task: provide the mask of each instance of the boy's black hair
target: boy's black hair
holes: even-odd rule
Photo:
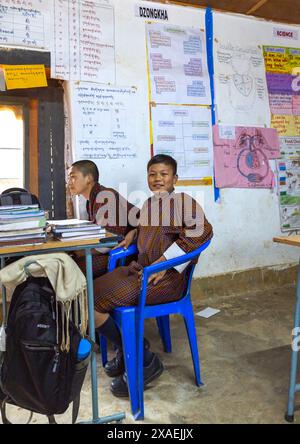
[[[153,156],[150,160],[147,165],[147,172],[151,166],[155,164],[163,163],[163,164],[171,166],[173,170],[173,174],[176,175],[177,173],[177,163],[175,159],[168,155],[163,154],[160,154]]]
[[[79,170],[85,176],[89,175],[90,174],[93,178],[95,182],[99,182],[99,171],[97,165],[93,162],[89,160],[81,160],[73,163],[72,166]]]

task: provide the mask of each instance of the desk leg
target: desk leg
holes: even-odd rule
[[[86,257],[86,269],[87,287],[88,299],[89,321],[89,334],[93,342],[95,342],[95,334],[94,311],[94,304],[93,281],[92,262],[92,258],[91,249],[86,249],[85,253]],[[98,397],[97,378],[96,357],[96,353],[92,351],[91,358],[91,370],[92,392],[92,400],[93,416],[93,420],[95,423],[98,419]]]
[[[6,287],[2,285],[2,300],[3,322],[4,326],[6,326],[7,318],[7,304],[6,291]],[[5,258],[3,257],[1,257],[1,269],[5,267]]]
[[[95,424],[103,424],[111,422],[121,422],[125,417],[125,413],[123,412],[108,416],[104,417],[98,417],[98,399],[97,378],[96,353],[92,351],[91,358],[91,370],[92,392],[92,400],[93,418],[92,422]],[[94,311],[94,299],[93,282],[92,261],[92,257],[91,248],[85,249],[86,267],[87,288],[88,298],[89,320],[89,333],[91,338],[95,343],[95,334]]]
[[[296,382],[297,378],[298,360],[298,350],[294,349],[292,352],[290,378],[289,392],[287,414],[286,412],[285,419],[289,422],[294,422],[294,410],[295,394],[297,390]],[[300,262],[299,262],[297,278],[296,303],[294,321],[294,328],[293,341],[300,333],[299,329],[300,325]],[[298,348],[298,344],[294,344],[297,346]]]

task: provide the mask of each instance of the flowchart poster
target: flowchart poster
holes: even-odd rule
[[[152,117],[153,149],[154,155],[159,154],[166,154],[175,158],[178,164],[178,176],[180,181],[194,181],[211,178],[213,174],[213,159],[212,140],[211,111],[209,108],[201,106],[185,106],[157,105],[152,108]]]
[[[196,28],[187,28],[165,24],[155,23],[150,23],[146,24],[147,36],[148,63],[151,89],[151,101],[157,103],[180,104],[190,104],[207,105],[211,104],[210,85],[207,65],[206,44],[205,32]]]

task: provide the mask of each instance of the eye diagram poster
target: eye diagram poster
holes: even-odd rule
[[[99,1],[63,0],[53,0],[53,24],[54,28],[53,32],[51,56],[51,76],[59,79],[100,83],[115,83],[116,77],[115,72],[116,68],[115,53],[115,33],[114,10],[110,5]]]
[[[136,150],[136,142],[135,131],[136,116],[132,110],[136,109],[136,92],[135,88],[102,87],[92,84],[82,83],[79,85],[74,85],[71,91],[72,105],[74,111],[72,125],[77,159],[89,159],[96,162],[102,160],[114,161],[114,166],[117,160],[128,161],[133,160],[137,157]]]
[[[220,188],[270,188],[274,187],[274,175],[269,164],[269,159],[275,159],[280,157],[279,144],[279,139],[276,130],[271,129],[248,127],[237,127],[215,126],[213,130],[214,142],[214,164],[215,170],[216,186]]]
[[[205,32],[195,28],[187,28],[157,23],[150,23],[146,25],[147,38],[148,61],[151,89],[151,101],[156,103],[191,104],[207,105],[211,103],[209,73],[208,75],[206,48]]]
[[[232,45],[231,43],[224,44],[218,43],[215,50],[215,70],[216,100],[218,120],[219,124],[226,125],[235,125],[270,126],[270,112],[266,79],[264,60],[262,50],[258,47],[245,47]]]
[[[52,0],[24,0],[20,1],[12,0],[0,0],[0,45],[11,45],[38,48],[44,48],[48,49],[50,45],[49,39],[51,27],[49,17],[51,16]]]
[[[199,180],[205,178],[210,180],[210,185],[213,172],[212,128],[211,125],[211,112],[209,108],[200,106],[185,106],[157,105],[152,108],[152,117],[153,149],[154,155],[159,154],[167,154],[175,158],[178,163],[178,172],[179,180]]]
[[[300,49],[274,46],[264,46],[264,55],[267,73],[267,81],[270,106],[272,114],[277,115],[300,115],[300,81],[296,73],[298,69],[300,73]]]

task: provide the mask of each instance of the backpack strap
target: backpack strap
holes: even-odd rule
[[[76,422],[79,410],[80,402],[80,395],[74,399],[72,409],[72,424],[75,424]],[[57,424],[56,420],[54,415],[47,415],[48,420],[49,424]],[[4,421],[3,422],[4,424]]]
[[[72,413],[72,424],[75,424],[77,419],[78,414],[80,405],[80,392],[79,395],[73,400]]]
[[[55,419],[54,415],[47,415],[48,420],[49,424],[57,424],[56,420]]]
[[[8,424],[13,425],[13,423],[9,421],[6,415],[6,405],[9,400],[9,397],[6,397],[5,399],[1,401],[0,407],[1,411],[1,415],[3,424]],[[33,416],[33,412],[31,411],[30,410],[30,415],[28,420],[26,424],[29,424],[31,421]]]
[[[12,192],[23,192],[28,193],[28,191],[27,190],[23,188],[14,187],[12,188],[7,189],[2,192],[2,195],[11,193]]]
[[[0,206],[7,205],[28,205],[37,204],[41,209],[41,205],[38,198],[27,190],[23,188],[10,188],[3,191],[0,196]]]

